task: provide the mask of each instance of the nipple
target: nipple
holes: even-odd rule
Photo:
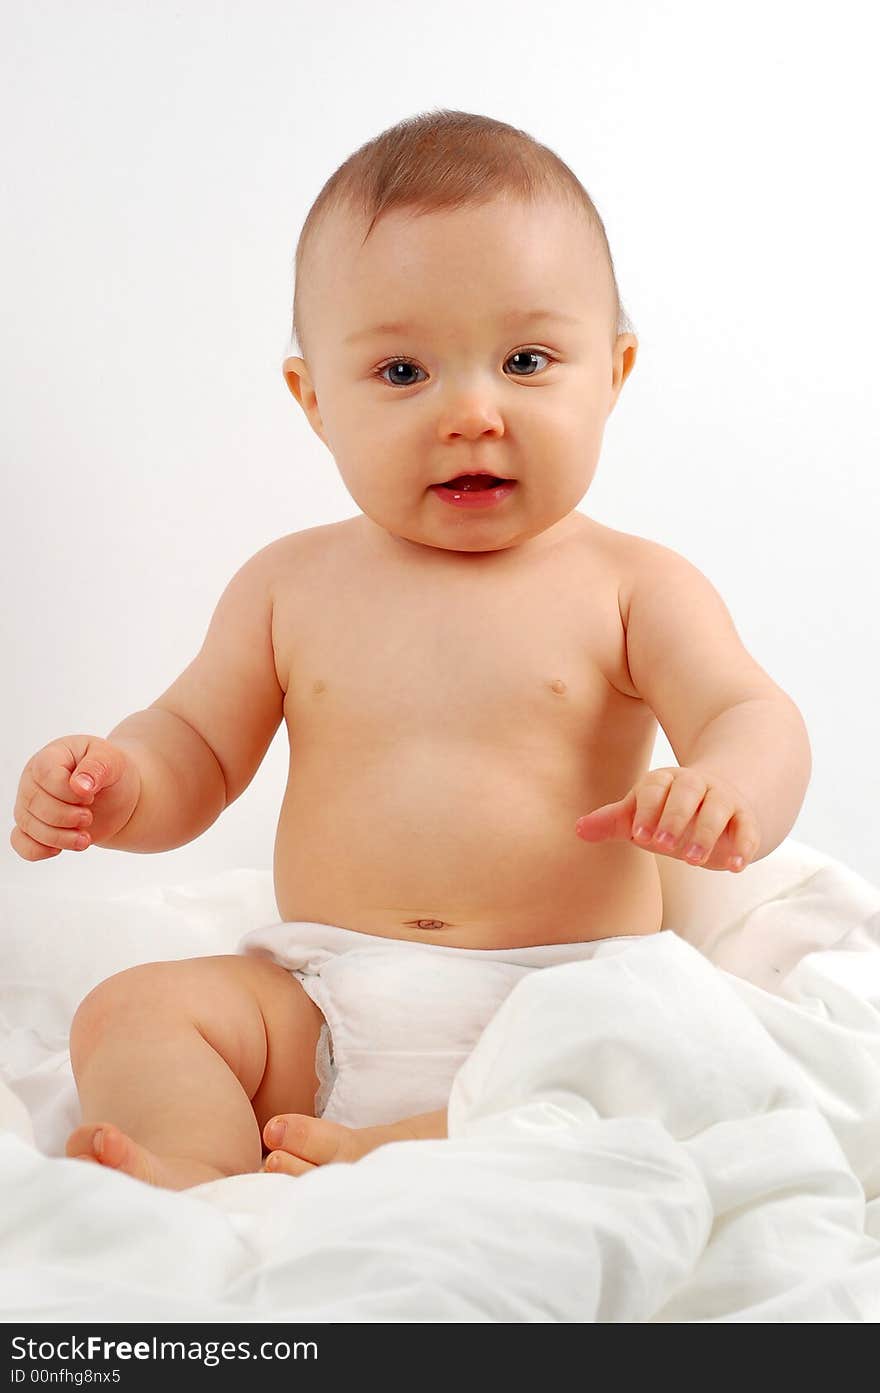
[[[560,679],[556,679],[550,683],[551,690],[555,693],[559,694],[563,694],[567,691],[566,683]]]

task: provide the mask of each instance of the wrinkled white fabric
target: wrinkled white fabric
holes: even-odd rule
[[[395,1143],[351,1165],[324,1166],[301,1177],[242,1175],[184,1192],[166,1192],[59,1155],[75,1103],[64,1035],[77,1000],[96,981],[129,962],[233,950],[243,931],[266,923],[268,873],[236,872],[220,884],[171,889],[157,897],[84,904],[7,894],[0,943],[0,1186],[0,1317],[4,1322],[109,1320],[539,1322],[877,1322],[880,1314],[880,892],[829,859],[794,845],[738,878],[683,872],[695,900],[669,898],[671,933],[608,943],[590,959],[531,971],[514,985],[454,1077],[449,1102],[449,1140]]]

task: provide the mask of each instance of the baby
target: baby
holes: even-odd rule
[[[799,708],[744,649],[721,597],[693,564],[658,543],[610,529],[577,510],[596,472],[604,426],[635,363],[638,344],[623,313],[603,225],[569,166],[526,134],[486,117],[444,111],[406,120],[358,150],[325,185],[304,226],[297,251],[294,331],[304,356],[285,359],[284,377],[360,510],[355,518],[282,536],[256,553],[229,581],[196,658],[159,698],[102,737],[78,734],[54,740],[29,759],[18,786],[11,846],[30,862],[93,846],[158,853],[198,838],[250,784],[283,718],[292,753],[273,857],[279,923],[248,934],[234,954],[142,965],[114,975],[84,998],[73,1021],[69,1048],[84,1120],[67,1140],[67,1154],[173,1189],[262,1168],[291,1175],[359,1156],[388,1141],[447,1135],[445,1105],[455,1073],[515,981],[534,968],[591,956],[604,939],[656,935],[663,917],[658,855],[734,874],[771,851],[790,833],[810,779],[810,746]],[[649,770],[659,720],[677,765]]]

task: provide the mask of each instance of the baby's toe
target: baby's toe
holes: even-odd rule
[[[71,1132],[66,1144],[66,1155],[71,1158],[93,1160],[105,1167],[122,1171],[136,1178],[154,1183],[152,1155],[113,1124],[108,1123],[85,1124]]]
[[[310,1171],[317,1169],[316,1165],[281,1150],[270,1152],[266,1158],[262,1168],[265,1172],[285,1174],[292,1176],[300,1176]]]
[[[65,1146],[65,1154],[68,1158],[83,1159],[91,1159],[101,1164],[94,1145],[95,1137],[100,1129],[97,1124],[86,1124],[78,1127],[71,1132],[67,1139]]]
[[[277,1153],[284,1153],[315,1165],[328,1164],[336,1160],[346,1159],[346,1142],[351,1130],[338,1124],[298,1114],[286,1114],[271,1120],[264,1130],[264,1141]],[[283,1133],[278,1137],[272,1126],[279,1123],[283,1125]]]

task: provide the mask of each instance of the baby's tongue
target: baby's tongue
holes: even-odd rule
[[[498,481],[494,476],[482,475],[462,475],[444,485],[448,488],[461,489],[465,487],[471,491],[489,489],[498,485]]]

